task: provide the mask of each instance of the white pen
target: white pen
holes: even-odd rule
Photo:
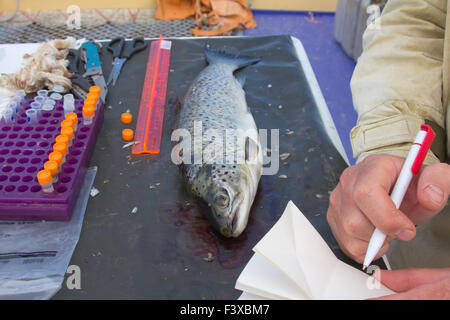
[[[408,155],[405,161],[396,183],[390,196],[397,209],[399,208],[406,192],[412,179],[413,175],[417,175],[420,171],[424,160],[435,136],[435,134],[429,125],[422,125],[420,130],[416,137]],[[382,246],[386,238],[385,234],[376,228],[373,233],[369,243],[365,258],[363,264],[363,271],[370,265]]]

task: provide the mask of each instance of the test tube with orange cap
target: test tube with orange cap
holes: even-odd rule
[[[55,138],[55,142],[58,143],[63,143],[67,144],[68,147],[70,147],[72,143],[72,140],[66,135],[61,134],[59,135]],[[65,127],[64,129],[66,129]]]
[[[61,121],[61,128],[68,127],[72,128],[73,130],[73,121],[71,120],[66,119],[66,120]]]
[[[93,92],[88,92],[90,93],[87,93],[85,101],[86,100],[90,100],[90,99],[94,100],[96,105],[97,105],[99,97],[99,95]]]
[[[85,105],[82,110],[83,119],[83,123],[84,125],[88,125],[92,124],[95,112],[95,111],[94,107]]]
[[[44,169],[47,170],[51,173],[52,177],[52,182],[55,183],[58,181],[58,163],[55,161],[49,160],[44,163]]]
[[[73,138],[74,134],[74,129],[70,127],[66,126],[68,127],[62,127],[60,132],[62,136],[63,135],[67,136],[69,140],[68,147],[71,147],[72,145]]]
[[[61,143],[55,143],[53,146],[53,151],[61,153],[62,157],[61,165],[65,163],[66,156],[67,150],[67,144]]]
[[[83,109],[85,107],[92,107],[94,110],[94,115],[95,113],[97,102],[96,100],[92,98],[89,98],[85,100],[84,101]]]
[[[67,120],[71,120],[73,123],[73,131],[76,132],[77,128],[78,121],[78,117],[76,113],[72,112],[67,114],[66,113],[65,119]]]
[[[89,89],[89,93],[93,93],[97,95],[98,96],[100,96],[101,90],[99,86],[91,86]]]
[[[61,153],[57,151],[54,151],[50,153],[48,157],[49,160],[52,161],[56,162],[58,164],[58,168],[60,168],[62,163],[62,155]]]
[[[54,191],[54,189],[52,183],[52,175],[50,171],[46,169],[45,169],[38,172],[37,177],[38,181],[42,188],[42,191],[48,193],[50,193]]]

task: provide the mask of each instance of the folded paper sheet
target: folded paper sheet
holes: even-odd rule
[[[271,299],[364,299],[382,296],[394,293],[369,275],[346,264],[337,258],[319,234],[291,200],[287,206],[283,214],[279,220],[254,248],[255,253],[237,280],[236,289],[244,291],[243,299],[249,298],[253,299],[259,297]]]

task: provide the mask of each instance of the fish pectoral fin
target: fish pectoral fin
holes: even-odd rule
[[[259,144],[249,137],[246,137],[245,148],[245,160],[248,161],[253,162],[257,159],[259,151]]]

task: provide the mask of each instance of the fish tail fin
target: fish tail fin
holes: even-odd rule
[[[255,57],[240,55],[236,55],[231,53],[224,50],[216,50],[212,49],[205,45],[205,53],[207,60],[209,64],[219,63],[223,63],[235,66],[235,70],[240,69],[250,65],[255,64],[261,61],[261,57]]]

